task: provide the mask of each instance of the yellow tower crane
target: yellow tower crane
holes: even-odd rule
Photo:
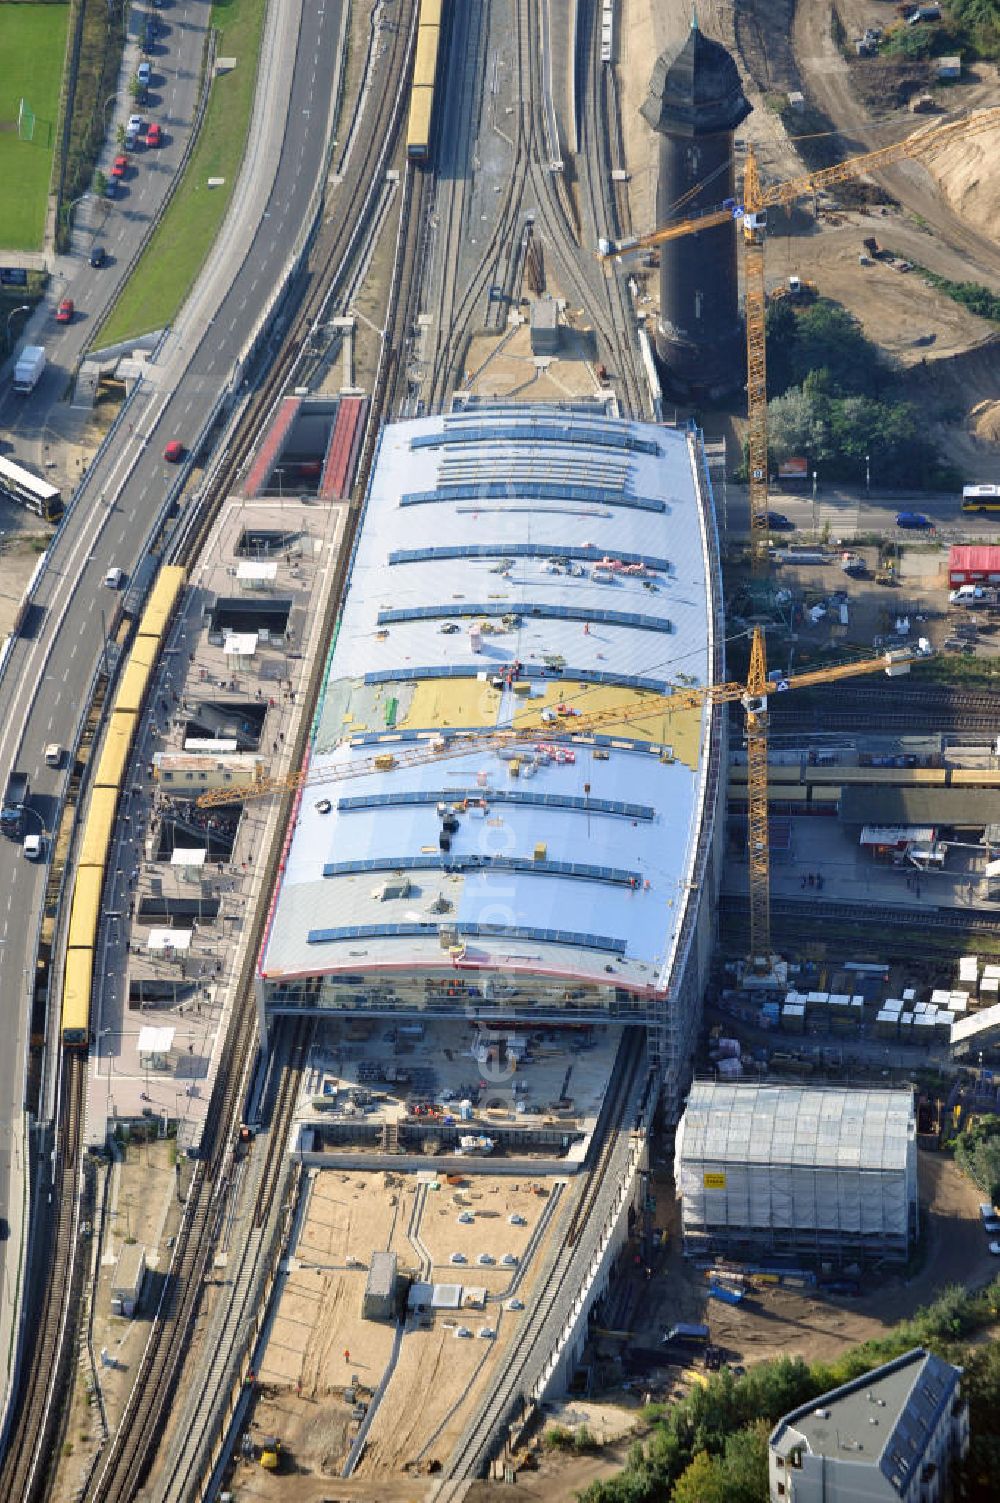
[[[916,654],[896,650],[875,658],[824,667],[771,682],[768,678],[763,628],[757,627],[753,633],[747,683],[727,682],[703,687],[675,686],[669,695],[650,695],[648,704],[634,697],[629,703],[590,713],[564,714],[531,727],[505,731],[487,728],[432,735],[411,749],[399,750],[399,743],[363,758],[206,791],[196,801],[201,808],[223,805],[372,774],[520,745],[527,748],[542,742],[570,744],[605,726],[624,737],[623,726],[641,727],[644,721],[707,704],[717,706],[739,701],[745,711],[749,804],[748,869],[750,904],[750,959],[757,971],[769,968],[771,958],[769,885],[767,700],[769,693],[815,686],[882,670],[891,676],[907,672]]]
[[[617,242],[602,239],[598,254],[606,261],[738,219],[741,223],[744,254],[747,366],[748,442],[751,563],[754,573],[765,573],[768,566],[768,452],[765,317],[766,310],[764,244],[768,208],[785,206],[823,189],[904,160],[920,160],[952,142],[1000,125],[1000,106],[919,131],[894,144],[847,159],[839,164],[767,186],[762,183],[756,154],[750,146],[746,153],[742,201]]]

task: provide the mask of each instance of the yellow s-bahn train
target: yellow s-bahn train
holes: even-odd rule
[[[62,989],[62,1037],[65,1048],[87,1048],[90,1038],[91,993],[104,878],[119,801],[146,696],[185,581],[185,570],[174,565],[161,569],[138,628],[129,657],[118,684],[101,751],[91,785],[91,792],[80,844],[72,901]]]
[[[443,0],[421,0],[413,79],[411,87],[407,135],[407,154],[410,159],[421,161],[429,156],[439,54]]]

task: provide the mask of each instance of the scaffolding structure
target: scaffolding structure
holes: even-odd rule
[[[816,1259],[836,1265],[856,1261],[906,1261],[916,1236],[918,1208],[915,1106],[910,1090],[695,1082],[677,1132],[674,1176],[681,1201],[685,1255],[696,1257],[721,1255],[749,1261],[786,1262]]]

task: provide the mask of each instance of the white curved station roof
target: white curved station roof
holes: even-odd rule
[[[313,739],[309,781],[301,796],[260,966],[265,978],[447,967],[461,950],[461,964],[659,990],[666,983],[685,903],[702,812],[709,716],[701,707],[670,712],[671,684],[704,685],[710,677],[714,591],[707,560],[710,519],[702,516],[695,476],[701,455],[694,435],[582,411],[520,406],[474,410],[392,425],[382,435]],[[434,754],[441,737],[514,728],[538,730],[516,753],[473,742],[460,757]],[[390,752],[397,762],[390,771],[375,771],[372,758]],[[438,805],[448,804],[446,832]]]

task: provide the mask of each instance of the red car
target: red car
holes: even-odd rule
[[[156,123],[150,123],[147,128],[146,135],[146,143],[148,147],[159,147],[162,143],[162,133],[160,125]]]
[[[60,323],[68,323],[72,321],[75,310],[75,305],[73,299],[66,297],[59,304],[55,314],[56,321]]]
[[[111,175],[115,178],[120,179],[124,177],[128,163],[127,155],[121,154],[115,158],[111,170]]]
[[[169,442],[166,446],[164,452],[164,460],[169,463],[178,463],[183,459],[185,451],[183,444],[179,441],[174,440]]]

